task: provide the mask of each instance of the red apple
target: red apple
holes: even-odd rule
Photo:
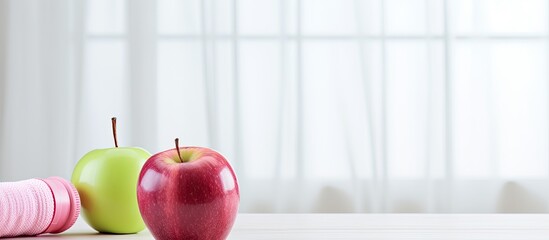
[[[138,204],[143,220],[154,237],[159,240],[174,239],[225,239],[229,234],[236,217],[240,197],[238,183],[234,172],[227,160],[220,154],[214,150],[202,147],[180,147],[176,138],[176,148],[158,153],[150,157],[143,166],[139,178],[137,190]]]

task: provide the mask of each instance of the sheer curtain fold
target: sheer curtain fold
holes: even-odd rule
[[[0,152],[4,152],[4,143],[5,139],[4,134],[4,125],[5,117],[4,113],[5,113],[4,109],[6,105],[6,99],[5,97],[6,93],[7,71],[6,67],[8,46],[7,45],[7,37],[6,37],[8,26],[8,1],[1,1],[0,4],[0,114]],[[0,169],[8,168],[2,163],[5,161],[0,161]],[[0,170],[1,175],[5,174]]]
[[[155,1],[138,1],[128,1],[128,50],[127,54],[129,93],[131,114],[127,122],[131,122],[131,139],[131,143],[136,146],[140,146],[146,149],[157,149],[157,131],[158,127],[157,114],[158,103],[157,99],[158,95],[157,86],[157,44],[156,40],[157,28],[157,11]],[[179,109],[174,109],[174,111],[182,111]]]
[[[2,9],[6,14],[2,14],[2,47],[3,51],[2,98],[2,149],[0,165],[0,180],[12,180],[36,177],[43,177],[55,174],[67,177],[72,168],[73,140],[73,126],[76,107],[73,103],[75,86],[71,73],[72,66],[71,61],[72,30],[70,26],[72,19],[70,15],[70,1],[3,1]]]

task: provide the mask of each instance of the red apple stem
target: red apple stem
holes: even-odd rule
[[[175,138],[176,152],[177,150],[178,156],[179,158],[182,163],[183,163],[183,160],[180,153],[179,142],[179,138]]]
[[[117,121],[116,117],[112,117],[111,119],[112,127],[113,136],[116,149],[117,148],[118,148],[117,134],[116,129],[116,119]]]

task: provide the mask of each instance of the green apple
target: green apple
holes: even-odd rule
[[[72,175],[72,182],[77,189],[81,198],[82,210],[82,214],[87,223],[96,230],[103,233],[112,233],[119,234],[136,233],[144,229],[145,225],[140,214],[137,199],[137,184],[140,172],[142,167],[151,154],[142,148],[132,147],[118,147],[116,132],[116,118],[112,118],[112,125],[115,148],[98,149],[93,150],[82,157],[77,164]]]

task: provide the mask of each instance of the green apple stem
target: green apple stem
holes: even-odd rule
[[[118,148],[117,134],[116,129],[116,117],[112,117],[111,119],[112,125],[113,138],[114,138],[115,147]]]
[[[179,138],[175,138],[176,152],[177,150],[178,156],[179,158],[182,163],[184,162],[182,158],[180,153],[179,142]]]

